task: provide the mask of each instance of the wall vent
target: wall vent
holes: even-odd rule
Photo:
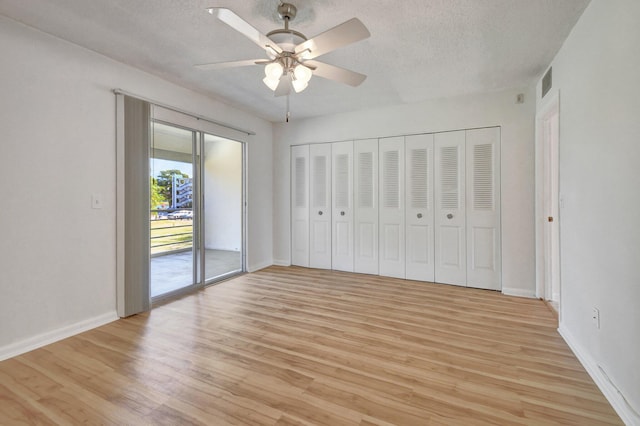
[[[542,98],[548,93],[552,86],[552,68],[551,66],[544,76],[542,80]]]

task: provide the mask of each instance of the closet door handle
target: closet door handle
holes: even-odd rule
[[[344,210],[343,212],[342,210],[340,213],[341,216],[344,216],[345,214]]]
[[[318,211],[318,215],[321,215],[319,216],[323,215],[323,212],[322,211]]]
[[[449,219],[452,219],[453,218],[453,214],[450,213],[445,216]]]
[[[423,217],[422,213],[418,213],[417,215],[417,219],[418,217],[419,219]]]

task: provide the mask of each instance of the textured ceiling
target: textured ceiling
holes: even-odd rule
[[[405,0],[401,1],[339,0],[290,0],[298,9],[298,15],[290,26],[310,38],[353,17],[358,17],[371,32],[370,38],[322,56],[318,60],[366,74],[369,78],[360,86],[355,88],[317,77],[313,77],[306,91],[290,96],[292,118],[303,118],[378,106],[416,102],[422,100],[520,87],[531,84],[551,61],[590,0]],[[259,66],[209,71],[196,70],[192,64],[259,58],[265,57],[263,50],[206,12],[207,7],[228,7],[263,33],[282,26],[275,10],[280,0],[0,0],[0,13],[43,31],[218,99],[271,121],[282,121],[285,114],[285,97],[278,98],[262,83],[263,69]]]

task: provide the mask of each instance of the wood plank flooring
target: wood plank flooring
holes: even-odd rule
[[[156,308],[152,312],[124,319],[0,363],[0,424],[86,424],[329,425],[373,425],[580,424],[622,424],[616,414],[558,334],[556,319],[542,301],[510,297],[494,292],[381,277],[292,267],[271,267],[256,273],[250,273]]]

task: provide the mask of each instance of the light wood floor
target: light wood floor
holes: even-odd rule
[[[556,319],[542,301],[509,297],[493,292],[363,275],[298,268],[271,267],[257,273],[248,274],[156,308],[150,313],[121,320],[0,363],[0,424],[166,424],[335,425],[606,424],[622,423],[556,331]]]

